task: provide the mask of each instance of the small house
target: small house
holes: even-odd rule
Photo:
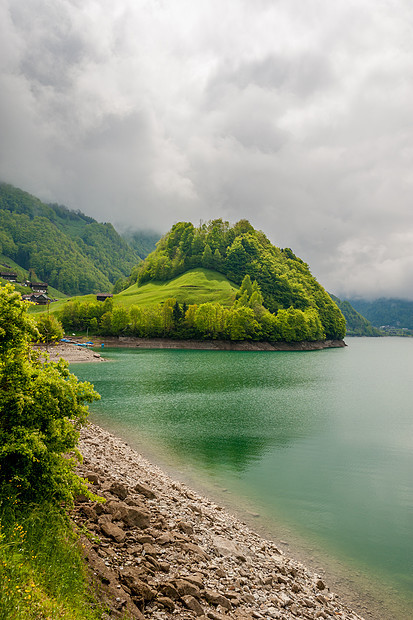
[[[99,301],[103,302],[107,299],[109,298],[113,298],[113,294],[105,293],[101,294],[97,294],[97,301]]]
[[[2,278],[10,282],[17,282],[17,273],[11,272],[0,272],[0,278]]]
[[[37,282],[36,283],[32,282],[31,281],[30,286],[33,292],[39,293],[43,293],[47,294],[48,286],[48,284],[47,283]]]
[[[45,305],[50,302],[50,300],[48,296],[42,293],[33,293],[30,295],[23,295],[21,299],[35,303],[39,305]]]

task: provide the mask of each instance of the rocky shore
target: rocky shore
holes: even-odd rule
[[[142,457],[124,442],[95,425],[89,425],[82,430],[79,448],[85,459],[78,472],[88,479],[94,493],[105,498],[105,503],[91,502],[81,497],[74,508],[73,519],[81,529],[83,549],[95,586],[108,609],[103,618],[147,618],[155,620],[206,618],[212,620],[323,619],[362,620],[360,616],[347,607],[329,589],[325,580],[288,557],[272,542],[260,537],[239,520],[224,511],[222,507],[168,477],[165,473]]]
[[[42,353],[47,353],[51,362],[55,362],[62,358],[66,360],[70,363],[99,362],[105,361],[103,357],[98,353],[86,347],[78,346],[76,344],[58,343],[60,344],[49,345],[46,349],[46,345],[35,345],[34,348]]]
[[[150,338],[124,337],[119,337],[96,339],[96,342],[103,343],[108,346],[117,347],[125,347],[132,348],[136,347],[145,348],[178,349],[213,350],[254,351],[311,351],[320,350],[328,348],[341,348],[347,346],[343,340],[328,340],[293,342],[239,341],[213,340],[182,340],[166,338]]]

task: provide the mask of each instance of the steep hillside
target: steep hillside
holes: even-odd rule
[[[11,259],[24,269],[33,269],[39,278],[65,293],[74,294],[111,290],[113,282],[129,275],[133,267],[142,259],[116,231],[110,223],[102,224],[79,212],[75,212],[56,204],[46,205],[32,195],[4,183],[0,183],[0,253]]]
[[[385,298],[381,298],[376,300],[370,301],[359,299],[352,299],[348,300],[354,308],[369,320],[375,327],[388,326],[400,329],[406,329],[413,330],[413,301],[399,299]]]
[[[263,232],[255,230],[247,220],[242,220],[232,227],[228,223],[218,219],[203,224],[196,228],[190,222],[181,222],[174,225],[169,233],[160,240],[156,250],[147,257],[137,270],[136,278],[138,286],[155,281],[167,281],[193,268],[201,267],[217,271],[239,286],[246,274],[258,283],[263,299],[263,305],[272,313],[291,308],[302,311],[314,310],[321,323],[327,339],[343,338],[345,331],[345,320],[338,307],[327,293],[311,274],[307,265],[288,248],[282,249],[273,246]]]
[[[358,336],[375,337],[383,335],[381,331],[372,325],[368,319],[367,319],[354,309],[352,305],[347,301],[343,301],[333,295],[330,295],[340,309],[344,316],[346,321],[346,333],[350,336]]]

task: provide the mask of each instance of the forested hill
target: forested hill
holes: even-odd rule
[[[141,259],[138,251],[117,233],[111,223],[100,223],[78,211],[72,211],[63,206],[52,204],[47,205],[32,195],[5,183],[0,183],[0,253],[9,258],[25,269],[34,271],[38,279],[45,281],[55,288],[69,295],[107,291],[111,291],[114,281],[129,275],[132,269]],[[150,250],[156,246],[151,237],[145,245]],[[144,234],[141,241],[145,244]]]
[[[376,337],[384,335],[380,330],[373,326],[368,319],[354,309],[352,305],[347,301],[343,301],[333,295],[330,295],[342,312],[346,320],[346,332],[348,336],[357,336]]]
[[[350,299],[349,302],[357,311],[363,314],[376,327],[387,326],[402,329],[413,330],[413,301],[394,298],[381,298],[371,301],[360,299]]]
[[[293,308],[319,319],[327,339],[342,339],[345,334],[345,320],[337,305],[311,274],[307,265],[288,248],[283,249],[273,246],[263,232],[255,230],[248,221],[242,220],[232,227],[226,222],[218,219],[202,224],[197,228],[188,222],[178,222],[159,242],[156,250],[148,256],[138,269],[136,276],[139,285],[152,280],[164,281],[169,280],[190,269],[201,267],[215,270],[223,274],[230,280],[240,285],[246,275],[257,282],[263,297],[263,305],[273,314],[279,310]]]

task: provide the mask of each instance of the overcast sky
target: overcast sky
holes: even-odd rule
[[[243,217],[265,232],[276,246],[291,247],[329,291],[342,296],[397,296],[413,299],[413,3],[409,0],[55,0],[0,0],[0,178],[48,201],[61,203],[118,226],[166,232],[175,221],[186,220],[194,222],[219,217],[234,222]]]

